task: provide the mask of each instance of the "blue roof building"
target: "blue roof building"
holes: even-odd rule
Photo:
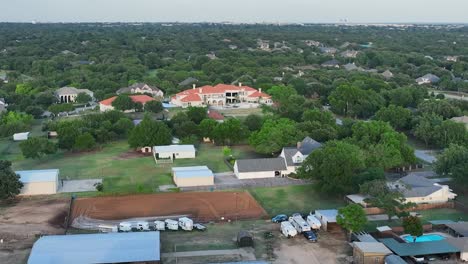
[[[192,166],[190,167],[176,167],[172,168],[173,179],[175,184],[179,187],[207,186],[214,185],[214,175],[212,171],[206,166]]]
[[[15,171],[20,176],[20,180],[23,184],[23,187],[21,191],[20,195],[35,195],[56,194],[59,186],[58,182],[59,176],[59,169],[48,169],[46,170],[31,170]]]
[[[40,238],[33,247],[27,264],[78,264],[121,263],[160,263],[160,236],[159,232],[135,232],[133,233],[110,233],[70,235],[45,236]]]

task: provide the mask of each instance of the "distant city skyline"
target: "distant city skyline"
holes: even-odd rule
[[[1,0],[0,22],[29,22],[33,21],[44,22],[199,22],[272,23],[337,23],[341,22],[358,23],[468,23],[468,0],[394,0],[390,1],[376,0],[295,0],[279,1],[263,0],[121,0]]]

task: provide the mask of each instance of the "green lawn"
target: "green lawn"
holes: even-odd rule
[[[278,214],[291,214],[297,212],[307,213],[314,210],[321,209],[330,209],[342,207],[346,204],[343,200],[334,198],[326,197],[315,190],[314,185],[310,184],[311,185],[289,186],[285,187],[263,188],[250,189],[251,193],[267,212],[271,216]]]

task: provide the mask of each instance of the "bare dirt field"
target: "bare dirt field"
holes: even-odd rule
[[[86,198],[80,198],[76,200],[73,205],[71,217],[72,222],[75,218],[82,217],[104,220],[119,220],[143,217],[150,217],[180,215],[188,215],[196,220],[204,222],[213,221],[242,219],[258,219],[266,216],[266,212],[248,192],[193,192],[191,193],[172,193],[108,197]]]
[[[44,197],[37,197],[33,198],[20,198],[12,204],[5,205],[1,205],[0,210],[0,239],[3,239],[3,243],[0,246],[0,263],[5,264],[10,264],[26,263],[32,245],[36,239],[36,236],[42,234],[63,234],[64,230],[63,226],[67,212],[69,200],[61,198],[60,199]]]

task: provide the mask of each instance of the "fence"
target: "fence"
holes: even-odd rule
[[[450,202],[442,203],[422,204],[418,204],[414,207],[404,210],[407,211],[420,211],[433,209],[450,208],[455,208],[459,209],[454,205],[458,204],[453,201],[448,201]],[[386,211],[382,209],[377,207],[370,207],[366,208],[363,208],[367,215],[382,214]],[[468,212],[468,208],[465,207],[466,212]],[[463,205],[460,204],[462,207]]]

